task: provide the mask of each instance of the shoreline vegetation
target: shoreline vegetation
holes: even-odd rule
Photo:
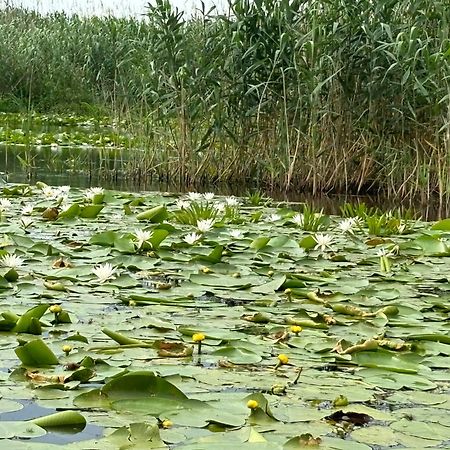
[[[450,52],[449,19],[444,1],[419,0],[394,2],[348,1],[229,0],[230,16],[204,10],[188,20],[165,0],[159,0],[146,10],[146,20],[101,17],[86,18],[59,13],[46,16],[19,8],[8,7],[0,11],[0,111],[12,112],[71,113],[101,117],[108,115],[133,137],[136,161],[127,175],[188,183],[195,182],[251,183],[257,180],[259,185],[317,193],[382,193],[391,198],[408,197],[424,201],[436,194],[442,204],[450,195]]]

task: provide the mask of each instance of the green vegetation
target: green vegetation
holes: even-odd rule
[[[140,175],[180,181],[258,181],[265,184],[313,191],[365,192],[381,190],[392,196],[430,196],[437,192],[442,200],[450,195],[449,125],[450,97],[450,49],[448,7],[443,0],[384,1],[358,0],[254,0],[230,0],[230,16],[218,16],[202,10],[194,19],[186,20],[164,0],[158,0],[147,11],[147,20],[68,17],[61,13],[45,17],[22,9],[6,8],[0,12],[0,93],[2,110],[30,110],[84,113],[126,120],[128,129],[146,152],[141,153]]]
[[[450,349],[448,268],[450,219],[432,223],[412,220],[397,213],[380,214],[362,206],[352,208],[359,215],[345,218],[325,215],[306,205],[301,213],[287,205],[281,208],[265,197],[263,206],[254,206],[254,198],[218,197],[212,193],[177,196],[49,186],[40,182],[35,185],[2,185],[0,204],[0,347],[2,394],[0,401],[0,440],[4,448],[40,450],[58,449],[64,442],[69,449],[172,448],[191,450],[263,448],[269,450],[287,450],[315,444],[322,450],[360,450],[400,448],[448,448],[450,441],[448,374]],[[382,224],[378,229],[371,224],[378,216]],[[350,216],[351,204],[344,208]]]

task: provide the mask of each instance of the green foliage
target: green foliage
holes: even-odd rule
[[[178,223],[185,224],[196,225],[199,220],[205,220],[210,219],[215,220],[218,214],[217,208],[212,204],[206,203],[192,202],[187,208],[183,208],[173,212],[173,220]]]
[[[307,204],[303,205],[303,211],[301,214],[297,214],[292,218],[293,222],[297,224],[300,228],[306,231],[316,232],[321,231],[327,229],[330,224],[330,220],[329,216],[325,215],[322,210],[318,211],[319,212],[314,211],[312,207]]]
[[[268,197],[267,197],[259,190],[255,190],[251,192],[249,190],[246,195],[246,199],[249,204],[253,206],[267,206],[271,203],[272,199]]]
[[[340,205],[340,210],[342,217],[349,218],[360,217],[358,218],[364,219],[369,216],[372,216],[381,213],[377,207],[369,207],[363,202],[355,204],[351,203],[344,203],[341,207]]]
[[[444,1],[418,0],[394,2],[336,0],[324,3],[320,0],[229,0],[229,15],[201,9],[195,17],[187,19],[166,0],[158,0],[147,7],[147,20],[69,16],[59,13],[45,16],[19,8],[6,7],[0,13],[0,104],[11,110],[63,110],[111,112],[120,119],[126,118],[130,131],[139,138],[132,144],[148,150],[137,154],[130,173],[155,173],[164,179],[237,181],[258,179],[261,183],[319,191],[360,191],[376,187],[400,196],[437,192],[442,196],[450,195],[449,163],[446,155],[448,144],[449,73],[450,67],[447,5]]]

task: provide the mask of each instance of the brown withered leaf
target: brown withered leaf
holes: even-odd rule
[[[158,350],[157,352],[158,356],[163,357],[175,357],[173,358],[181,357],[185,357],[192,356],[193,352],[193,346],[187,346],[181,342],[177,342],[157,341],[154,345]]]
[[[42,214],[42,217],[47,220],[53,221],[57,219],[59,214],[59,212],[58,208],[54,207],[48,207],[47,210],[46,208]]]
[[[39,372],[37,372],[27,371],[26,373],[25,371],[25,376],[35,382],[42,383],[64,383],[66,376],[64,375],[46,375]]]
[[[339,410],[328,416],[324,417],[325,420],[330,421],[337,423],[346,422],[351,423],[354,425],[361,426],[366,424],[373,420],[373,418],[367,414],[352,412],[344,412],[341,410]]]
[[[60,257],[62,258],[59,258],[52,263],[52,268],[69,268],[74,266],[68,260],[64,260],[64,258]]]

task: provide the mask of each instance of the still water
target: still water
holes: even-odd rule
[[[203,185],[182,185],[160,182],[155,179],[126,177],[124,173],[128,164],[133,163],[133,151],[122,149],[84,147],[76,146],[61,146],[55,147],[47,146],[27,148],[19,145],[0,145],[0,176],[3,181],[15,183],[33,183],[39,180],[51,185],[70,185],[74,187],[84,187],[101,186],[105,188],[132,192],[145,191],[182,192],[192,191],[205,192],[213,191],[217,194],[241,196],[257,190],[279,202],[307,203],[318,210],[322,209],[329,214],[339,214],[341,205],[347,202],[356,204],[364,202],[367,206],[376,206],[383,210],[394,209],[411,209],[418,216],[425,220],[435,220],[449,216],[449,205],[440,205],[435,201],[417,202],[397,200],[389,200],[381,196],[327,195],[313,196],[307,193],[295,191],[272,190],[257,185],[229,184]]]

